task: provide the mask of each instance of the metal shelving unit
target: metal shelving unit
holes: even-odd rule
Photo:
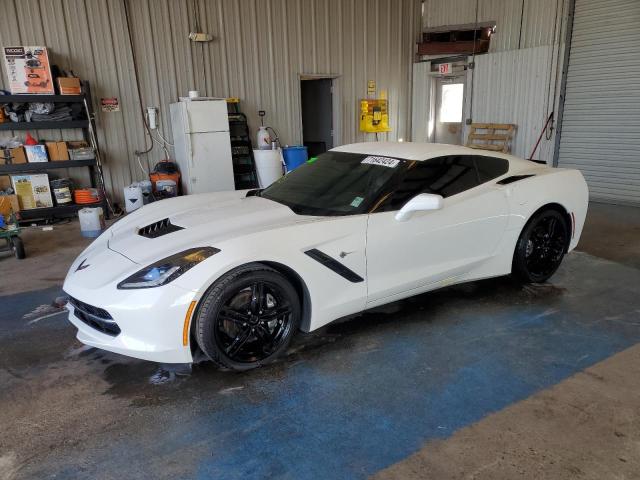
[[[237,190],[254,188],[258,187],[258,183],[252,146],[249,134],[249,130],[246,117],[243,113],[237,112],[230,112],[228,115],[230,130],[230,135],[235,186]]]
[[[80,103],[84,101],[84,95],[62,95],[28,94],[17,94],[15,95],[0,95],[0,103],[48,103]]]
[[[10,122],[0,123],[0,131],[15,130],[33,130],[56,129],[73,129],[80,128],[84,129],[89,127],[89,120],[73,120],[71,121],[51,121],[29,122]],[[0,103],[4,103],[4,98],[0,95]]]
[[[0,175],[4,175],[18,173],[30,173],[53,169],[64,168],[89,167],[97,165],[96,159],[95,159],[44,162],[17,164],[0,165]]]
[[[0,104],[45,102],[56,103],[83,103],[86,119],[68,121],[6,122],[0,124],[0,131],[23,130],[82,129],[84,138],[93,148],[96,154],[96,158],[83,160],[55,161],[33,163],[0,165],[0,175],[45,172],[51,169],[89,167],[91,187],[100,189],[102,196],[102,201],[92,204],[75,204],[25,210],[20,211],[21,220],[28,220],[43,218],[66,217],[77,214],[78,210],[87,206],[101,206],[107,217],[109,212],[104,185],[98,147],[93,120],[93,113],[89,83],[84,81],[82,85],[84,94],[80,95],[0,95]]]

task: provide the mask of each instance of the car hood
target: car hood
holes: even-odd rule
[[[312,221],[319,217],[309,217],[297,215],[289,208],[276,202],[259,197],[246,197],[245,191],[236,191],[194,195],[159,201],[146,206],[116,223],[109,231],[108,245],[110,249],[121,254],[136,263],[148,264],[189,248],[204,246],[215,246],[219,242],[240,236],[296,223]],[[168,219],[173,226],[181,229],[152,238],[146,237],[140,234],[140,229]]]

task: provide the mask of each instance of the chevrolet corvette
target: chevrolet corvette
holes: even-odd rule
[[[149,204],[112,225],[74,261],[64,282],[70,321],[78,328],[77,338],[86,345],[142,359],[167,363],[190,363],[203,355],[225,368],[243,370],[269,363],[284,353],[296,331],[311,332],[338,318],[449,285],[510,274],[524,282],[545,282],[559,267],[564,255],[574,249],[581,235],[588,204],[588,188],[579,170],[553,168],[504,154],[447,145],[412,143],[374,142],[340,146],[312,159],[267,188],[185,196]]]

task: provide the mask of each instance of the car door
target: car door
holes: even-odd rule
[[[490,176],[496,177],[508,170],[508,161],[494,158],[503,166],[490,175],[476,167],[478,161],[473,155],[441,157],[429,160],[414,162],[394,189],[369,216],[367,231],[367,270],[368,292],[367,305],[372,306],[407,296],[407,292],[425,290],[428,285],[457,277],[464,274],[493,255],[504,233],[508,217],[508,205],[504,192],[491,183],[485,183]],[[430,211],[416,212],[406,221],[395,220],[396,212],[409,200],[419,193],[434,193],[444,196],[443,209]]]

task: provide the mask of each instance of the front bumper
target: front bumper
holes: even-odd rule
[[[89,291],[76,286],[65,285],[65,292],[76,300],[67,304],[70,322],[78,328],[77,338],[84,344],[105,350],[141,359],[164,363],[191,363],[193,359],[189,345],[183,345],[183,331],[186,313],[195,293],[170,284],[157,288],[130,290],[117,290],[115,286]],[[92,318],[87,316],[87,305],[105,311],[117,328],[106,330],[97,323],[92,323]]]

